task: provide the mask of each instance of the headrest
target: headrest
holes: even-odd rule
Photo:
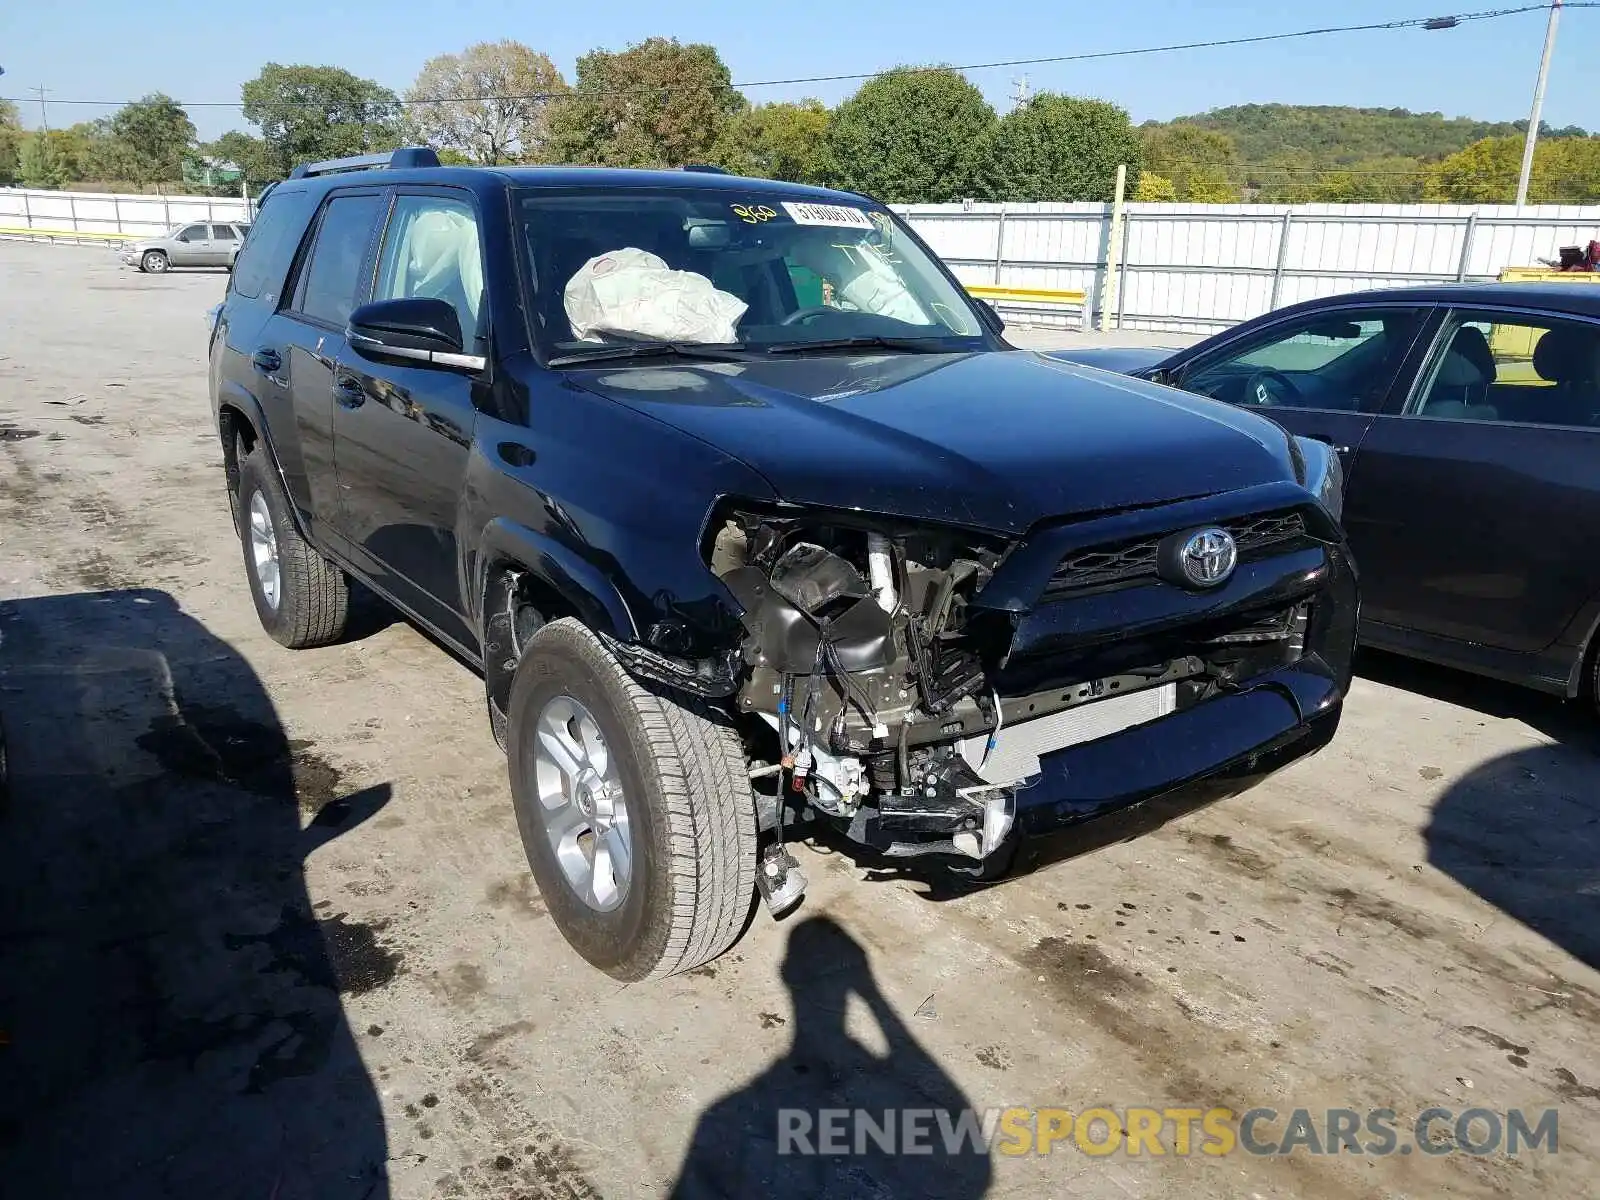
[[[1559,384],[1585,384],[1600,381],[1600,333],[1574,327],[1560,327],[1549,330],[1538,340],[1533,355],[1533,368],[1542,379]]]

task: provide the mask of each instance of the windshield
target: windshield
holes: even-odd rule
[[[538,335],[549,358],[641,343],[717,345],[750,352],[819,349],[838,342],[905,349],[971,350],[983,345],[984,329],[972,303],[889,212],[867,204],[824,204],[758,189],[747,196],[725,189],[610,189],[526,189],[519,194],[518,209]]]

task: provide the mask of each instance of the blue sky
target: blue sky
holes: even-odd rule
[[[111,111],[60,103],[69,99],[123,100],[160,90],[185,101],[238,100],[239,86],[267,61],[338,65],[402,91],[428,57],[482,40],[515,38],[549,54],[570,80],[577,57],[595,46],[615,49],[656,34],[715,44],[738,81],[878,70],[900,63],[971,63],[1436,15],[1424,0],[1348,0],[1336,6],[1304,8],[1253,0],[1056,0],[878,0],[874,3],[761,5],[745,0],[703,0],[681,7],[643,0],[608,0],[604,5],[467,0],[447,5],[416,0],[279,0],[241,7],[189,0],[161,0],[136,7],[121,0],[80,0],[72,5],[8,3],[0,17],[0,95],[22,96],[39,83],[52,89],[51,124],[63,125]],[[1494,119],[1526,116],[1544,28],[1544,13],[1529,13],[1438,32],[1378,32],[1029,69],[1031,87],[1113,99],[1141,122],[1236,103],[1273,101],[1399,107]],[[1566,12],[1546,103],[1545,120],[1600,129],[1600,75],[1592,58],[1600,33],[1600,8]],[[849,95],[854,83],[748,89],[751,100],[790,99],[811,93],[831,103]],[[236,109],[190,109],[205,139],[243,123]],[[971,72],[972,78],[1003,111],[1017,70]],[[1458,12],[1498,7],[1516,0],[1456,0]],[[28,124],[38,123],[38,105],[23,108]]]

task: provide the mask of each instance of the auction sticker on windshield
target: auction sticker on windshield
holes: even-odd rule
[[[875,227],[864,210],[846,206],[801,202],[782,201],[782,205],[796,224],[857,228],[872,231]]]

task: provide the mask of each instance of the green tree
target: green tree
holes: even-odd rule
[[[70,148],[64,148],[63,156],[73,180],[107,183],[134,180],[138,178],[130,161],[131,149],[114,133],[111,117],[76,123],[63,132],[73,140]]]
[[[994,194],[983,169],[986,150],[999,119],[976,87],[951,68],[900,67],[870,80],[835,110],[825,139],[834,183],[865,193],[885,202],[939,202],[965,198],[984,199]]]
[[[1114,194],[1117,165],[1126,164],[1132,181],[1138,180],[1143,148],[1130,122],[1126,110],[1103,101],[1042,93],[999,120],[988,140],[984,155],[989,194],[1008,201],[1110,201]]]
[[[483,165],[546,161],[550,108],[568,87],[549,57],[513,40],[475,44],[458,54],[443,54],[427,60],[408,94],[408,123],[424,141],[440,149],[455,149],[471,162]]]
[[[0,186],[14,184],[18,178],[21,146],[25,135],[22,128],[18,111],[15,105],[8,101],[0,100]]]
[[[728,125],[714,155],[717,163],[739,174],[813,184],[825,182],[828,172],[825,143],[830,114],[820,100],[806,99],[796,103],[785,102],[754,106],[735,115]]]
[[[1142,131],[1145,166],[1173,182],[1177,200],[1198,203],[1236,203],[1241,199],[1243,173],[1237,148],[1228,135],[1186,124],[1174,124],[1165,126],[1145,126]]]
[[[23,185],[28,188],[53,190],[61,188],[67,179],[67,173],[56,147],[55,139],[47,136],[43,131],[37,131],[23,142],[20,155],[20,175]]]
[[[397,96],[389,89],[337,67],[267,63],[258,76],[242,86],[243,116],[260,129],[264,160],[259,166],[273,179],[281,179],[298,163],[386,150],[397,146],[400,133],[400,104]]]
[[[1138,182],[1132,198],[1138,202],[1172,202],[1176,200],[1176,189],[1171,180],[1148,170],[1142,170],[1138,177]]]
[[[1523,150],[1523,139],[1519,137],[1484,138],[1429,168],[1422,191],[1425,200],[1464,203],[1509,203],[1514,201]],[[1584,202],[1600,199],[1600,137],[1541,139],[1536,149],[1528,196],[1531,202]]]
[[[212,142],[200,145],[198,149],[203,156],[217,163],[230,164],[242,172],[246,183],[254,190],[258,190],[267,183],[281,177],[270,148],[264,140],[238,130],[231,130]]]
[[[127,149],[127,162],[134,181],[141,183],[166,183],[182,180],[184,157],[195,144],[195,128],[184,109],[174,100],[162,93],[153,93],[120,109],[110,118],[109,133]]]
[[[654,37],[620,52],[594,50],[578,59],[575,85],[550,115],[550,152],[560,161],[619,166],[676,166],[713,159],[730,121],[747,106],[744,97],[732,85],[730,72],[713,46]]]

